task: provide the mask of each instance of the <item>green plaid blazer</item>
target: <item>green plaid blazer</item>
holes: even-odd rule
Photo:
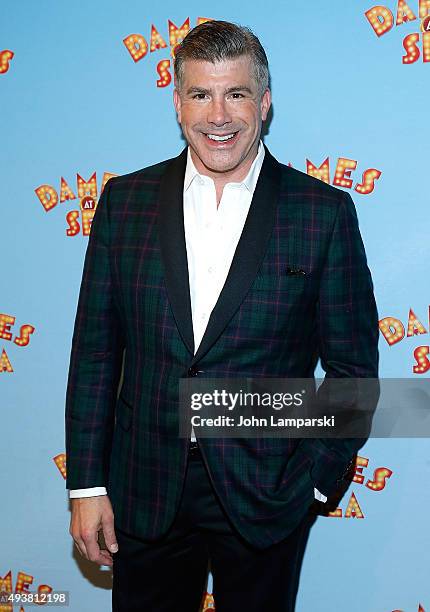
[[[114,511],[116,523],[122,530],[153,541],[165,533],[171,524],[179,503],[186,469],[188,440],[178,437],[178,384],[183,376],[312,378],[319,356],[327,377],[378,377],[378,320],[371,279],[353,202],[349,194],[280,163],[267,151],[248,215],[227,278],[196,354],[194,348],[183,215],[183,182],[186,164],[186,149],[177,157],[106,182],[93,222],[86,255],[73,336],[66,402],[67,489],[106,486]],[[281,540],[295,528],[314,500],[314,485],[325,495],[334,494],[363,440],[201,438],[199,443],[212,483],[228,515],[246,540],[261,549]],[[306,274],[288,274],[289,268],[298,268]]]

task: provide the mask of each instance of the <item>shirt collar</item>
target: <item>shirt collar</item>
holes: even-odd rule
[[[257,154],[245,178],[239,183],[229,183],[227,184],[244,185],[247,189],[253,195],[265,155],[265,150],[262,141],[260,140]],[[184,192],[187,191],[191,184],[197,176],[204,179],[210,178],[199,173],[196,168],[192,160],[189,146],[188,145],[186,170],[184,180]]]

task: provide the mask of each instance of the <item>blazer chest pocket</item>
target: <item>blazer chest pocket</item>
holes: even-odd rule
[[[275,292],[280,291],[297,292],[301,292],[308,286],[309,280],[308,275],[305,273],[289,274],[285,272],[281,274],[261,274],[257,275],[251,287],[252,290],[261,291],[271,291]]]
[[[128,431],[131,426],[133,418],[133,408],[131,404],[120,394],[117,401],[116,408],[116,422],[123,430]]]

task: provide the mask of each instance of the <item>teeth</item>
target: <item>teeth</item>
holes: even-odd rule
[[[212,139],[210,140],[221,141],[225,141],[230,139],[234,137],[235,134],[234,133],[229,135],[223,136],[219,136],[212,134],[207,134],[208,138]]]

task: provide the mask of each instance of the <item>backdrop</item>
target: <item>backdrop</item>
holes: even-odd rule
[[[250,2],[243,8],[229,0],[146,3],[135,0],[99,0],[62,3],[55,0],[20,0],[3,6],[0,28],[1,246],[3,269],[0,306],[1,464],[1,519],[0,586],[15,590],[69,591],[71,612],[110,610],[111,572],[80,559],[68,533],[70,514],[65,488],[64,401],[73,323],[91,219],[104,182],[112,174],[124,174],[178,154],[183,146],[172,105],[172,48],[200,19],[224,19],[250,26],[260,38],[268,54],[272,75],[273,117],[265,143],[279,160],[350,192],[355,202],[375,287],[380,320],[381,377],[429,377],[429,360],[428,197],[424,190],[429,151],[428,106],[430,63],[430,0],[390,1],[375,8],[369,0],[316,2],[302,0]],[[430,540],[427,515],[430,502],[430,445],[427,439],[370,440],[361,450],[354,482],[334,516],[318,518],[306,551],[297,606],[297,612],[405,612],[430,611]],[[206,609],[213,608],[210,576]]]

